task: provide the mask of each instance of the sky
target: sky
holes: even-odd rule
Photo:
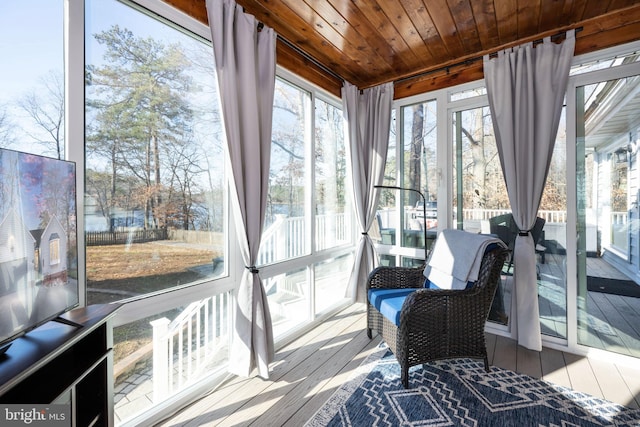
[[[4,60],[0,68],[0,98],[5,102],[19,95],[28,88],[29,84],[51,69],[61,69],[63,64],[62,49],[63,28],[62,23],[63,13],[62,2],[47,0],[0,1],[0,51]],[[35,49],[38,51],[38,55],[28,54]]]
[[[62,77],[64,66],[64,0],[19,0],[13,1],[1,0],[0,5],[0,54],[3,59],[0,65],[0,115],[5,109],[11,117],[17,141],[11,148],[36,154],[45,154],[39,145],[27,142],[31,139],[23,134],[26,129],[32,129],[32,120],[15,104],[28,93],[34,90],[42,92],[41,86],[42,79],[52,72],[58,72]],[[185,40],[183,35],[174,31],[167,31],[166,25],[135,11],[128,6],[116,0],[90,0],[85,2],[86,29],[89,39],[94,34],[107,29],[116,24],[124,28],[135,29],[136,36],[150,36],[168,42],[174,42],[179,38]],[[87,43],[86,54],[87,61],[95,64],[102,59],[101,47],[94,43]]]

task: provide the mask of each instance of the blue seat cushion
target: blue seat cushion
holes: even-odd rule
[[[368,292],[368,298],[370,303],[385,317],[399,327],[400,314],[403,304],[407,296],[408,295],[416,291],[416,288],[405,288],[401,289],[370,289]]]

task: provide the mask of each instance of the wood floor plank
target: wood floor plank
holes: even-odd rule
[[[358,322],[362,322],[364,312],[361,306],[358,311],[352,306],[339,314],[329,319],[325,322],[278,351],[274,362],[271,367],[270,380],[277,381],[296,366],[315,354],[322,345],[333,338],[337,332]],[[189,420],[196,425],[201,425],[223,419],[237,411],[249,401],[246,390],[259,395],[270,383],[256,376],[249,378],[236,377],[207,397],[186,408],[174,418]]]
[[[636,368],[626,365],[622,365],[618,364],[616,366],[621,376],[624,380],[626,386],[630,393],[634,398],[623,405],[633,408],[640,409],[640,366],[639,366]]]
[[[312,397],[283,424],[283,427],[298,427],[302,425],[317,412],[332,395],[345,383],[352,379],[355,372],[370,355],[375,352],[379,341],[374,338],[363,351],[354,357],[354,359],[332,378],[322,385],[310,391]]]
[[[542,371],[540,357],[540,353],[536,351],[527,349],[518,345],[516,356],[516,372],[533,377],[538,379],[542,378]]]
[[[541,355],[542,377],[544,380],[558,385],[570,388],[571,384],[565,361],[563,352],[556,350],[547,348],[543,348]]]
[[[618,295],[606,295],[607,298],[612,305],[616,307],[621,317],[629,327],[630,335],[634,337],[637,342],[640,342],[640,322],[637,321],[638,317],[638,313],[634,310],[633,303],[640,299],[631,297],[626,297]],[[640,348],[640,346],[636,347]]]
[[[514,340],[500,336],[496,338],[495,354],[493,360],[493,365],[509,370],[516,371],[517,367],[517,344]]]
[[[602,340],[607,343],[607,348],[613,351],[619,352],[623,354],[629,354],[636,356],[636,351],[640,357],[640,350],[636,348],[640,342],[640,337],[621,313],[618,306],[613,304],[606,294],[600,293],[593,293],[592,297],[596,303],[603,317],[597,315],[597,320],[603,323],[609,329],[615,332],[615,336],[606,334],[599,334]],[[589,315],[594,313],[589,308]],[[611,325],[616,325],[614,330]]]
[[[596,377],[600,388],[605,399],[625,406],[634,397],[629,390],[625,382],[616,366],[610,363],[598,359],[592,358],[589,361]]]
[[[584,392],[596,397],[604,398],[598,382],[587,357],[566,353],[565,354],[565,358],[567,365],[567,369],[572,388],[578,391]]]
[[[365,345],[355,354],[347,349],[336,354],[336,356],[330,363],[326,363],[313,373],[304,384],[302,384],[298,387],[290,394],[273,406],[274,411],[261,417],[261,425],[283,425],[297,413],[301,408],[305,408],[303,412],[310,411],[303,416],[308,419],[312,415],[310,407],[305,406],[313,397],[315,392],[323,390],[333,377],[337,375],[350,365],[357,353],[364,351],[371,346],[371,341],[366,336],[366,334],[362,334],[359,343]],[[318,408],[323,404],[319,403]]]
[[[613,348],[623,352],[626,348],[617,336],[611,334],[608,330],[609,326],[606,322],[606,317],[600,308],[597,297],[594,299],[594,292],[588,292],[586,314],[588,320],[586,329],[578,331],[579,337],[579,343],[585,345],[596,348]]]

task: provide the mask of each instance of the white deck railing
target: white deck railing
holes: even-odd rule
[[[465,220],[488,220],[493,217],[505,214],[511,213],[511,210],[505,209],[465,209],[463,212],[463,216]],[[567,217],[567,211],[562,211],[540,210],[537,216],[541,217],[548,223],[566,223]]]
[[[179,390],[189,383],[199,378],[203,371],[225,357],[228,346],[231,315],[231,292],[225,292],[191,304],[171,322],[166,318],[161,318],[151,322],[153,330],[153,402],[159,402],[175,391]]]
[[[306,234],[304,217],[287,217],[283,215],[276,215],[276,220],[263,232],[257,265],[266,265],[278,261],[303,256],[306,252]],[[344,213],[315,215],[315,234],[316,250],[324,250],[348,242],[350,235],[346,217]]]

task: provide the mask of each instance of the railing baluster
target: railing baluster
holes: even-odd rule
[[[151,322],[153,333],[153,401],[158,402],[165,398],[168,394],[169,390],[169,372],[168,367],[169,361],[172,357],[169,353],[166,339],[169,322],[167,318],[161,318]]]

